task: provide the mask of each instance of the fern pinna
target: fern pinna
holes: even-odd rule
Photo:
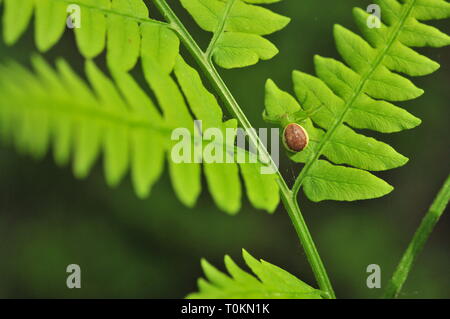
[[[95,92],[91,91],[70,69],[66,63],[59,61],[59,73],[52,72],[45,63],[37,59],[35,75],[23,70],[23,77],[12,76],[19,66],[5,66],[2,76],[10,84],[3,87],[4,103],[1,108],[4,132],[19,126],[22,133],[16,138],[20,150],[27,150],[39,157],[44,155],[51,140],[54,147],[55,158],[59,164],[67,164],[72,149],[75,177],[84,178],[103,149],[106,181],[111,186],[118,185],[130,167],[136,194],[145,198],[163,170],[164,154],[170,151],[172,144],[170,131],[178,127],[190,128],[194,135],[193,112],[195,119],[203,121],[203,129],[236,127],[236,120],[222,122],[222,111],[214,96],[204,87],[198,73],[184,61],[179,52],[180,40],[172,24],[150,19],[148,10],[143,0],[92,0],[76,1],[54,0],[6,0],[3,25],[5,43],[14,44],[25,30],[35,12],[35,44],[40,51],[47,51],[59,41],[66,27],[68,4],[79,5],[81,27],[74,30],[79,50],[86,59],[93,59],[106,49],[108,67],[115,80],[115,85],[97,69],[93,62],[86,62],[86,73]],[[219,16],[210,16],[203,25],[207,30],[216,25],[222,29],[216,33],[208,52],[224,67],[241,67],[256,63],[259,58],[269,59],[277,53],[276,47],[260,35],[273,33],[285,26],[290,20],[265,9],[238,0],[232,10],[226,9],[231,22],[225,25],[226,17],[219,23]],[[204,170],[210,192],[219,207],[232,215],[240,210],[242,188],[239,175],[240,168],[250,202],[258,208],[273,212],[279,203],[278,187],[273,175],[257,174],[261,164],[239,164],[204,163]],[[169,158],[168,162],[172,184],[180,200],[189,207],[194,205],[201,191],[201,165],[196,163],[175,163]],[[140,57],[147,82],[157,98],[161,114],[154,103],[126,72],[135,67]],[[220,1],[182,1],[190,11],[193,5],[213,6],[214,10],[219,11],[226,5]],[[6,88],[30,86],[29,97],[33,104],[23,102],[22,92]],[[250,27],[266,19],[271,20],[262,27]],[[246,62],[236,63],[236,57],[247,56]],[[38,116],[41,121],[35,121],[33,116]]]
[[[416,46],[426,46],[441,47],[450,44],[450,37],[436,29],[417,21],[449,17],[449,5],[444,1],[406,1],[402,4],[395,0],[375,1],[381,8],[383,23],[379,28],[369,28],[367,22],[370,15],[358,7],[354,11],[355,21],[366,39],[339,25],[334,26],[334,36],[338,50],[345,62],[319,56],[314,58],[317,77],[298,71],[293,72],[294,91],[298,100],[278,88],[272,81],[268,81],[266,87],[266,107],[265,116],[268,120],[278,122],[283,126],[290,122],[302,124],[309,133],[311,143],[305,151],[291,155],[291,160],[305,164],[294,185],[295,192],[302,187],[307,197],[313,201],[330,200],[343,200],[348,201],[380,197],[390,192],[393,188],[385,182],[367,171],[383,171],[404,165],[408,159],[386,144],[358,133],[353,129],[367,129],[385,133],[390,133],[412,128],[420,124],[420,120],[403,109],[389,102],[410,100],[419,97],[424,92],[397,72],[412,76],[425,75],[433,72],[439,67],[437,63],[411,49]],[[334,164],[343,164],[354,167],[339,166]]]
[[[34,73],[13,62],[3,62],[0,75],[0,131],[5,142],[13,141],[19,150],[42,158],[51,144],[56,162],[64,166],[73,158],[74,175],[81,178],[86,176],[99,155],[103,151],[105,176],[109,185],[116,186],[130,169],[136,193],[141,197],[146,197],[161,174],[166,157],[173,145],[169,135],[174,128],[185,127],[195,136],[194,119],[203,120],[203,128],[235,128],[239,126],[250,130],[249,138],[267,159],[269,154],[252,129],[249,121],[218,73],[214,64],[224,68],[246,67],[275,56],[279,50],[264,36],[284,28],[290,20],[262,6],[280,0],[179,0],[202,29],[214,33],[206,50],[200,48],[165,0],[152,0],[166,21],[151,20],[145,1],[138,0],[4,0],[3,36],[6,43],[12,45],[19,39],[34,16],[36,47],[44,53],[59,41],[66,27],[68,6],[75,5],[80,9],[81,27],[73,29],[79,50],[86,59],[85,70],[89,85],[61,58],[56,63],[56,70],[36,55],[32,60]],[[321,290],[312,288],[279,268],[264,262],[259,263],[244,251],[244,259],[260,280],[238,268],[228,257],[225,264],[232,277],[225,276],[203,261],[203,266],[209,282],[199,280],[200,292],[190,297],[291,298],[334,297],[333,289],[299,208],[297,197],[301,187],[311,201],[333,200],[350,201],[381,197],[394,188],[370,172],[386,170],[404,165],[408,160],[389,145],[358,133],[354,129],[368,129],[389,134],[420,125],[419,119],[391,103],[418,98],[424,92],[398,73],[414,76],[430,74],[438,68],[437,63],[414,51],[411,47],[440,47],[450,44],[450,38],[438,30],[419,21],[447,18],[450,14],[450,6],[445,0],[378,0],[383,22],[379,28],[368,28],[369,13],[355,8],[354,15],[363,37],[337,25],[334,30],[337,47],[345,62],[317,56],[315,62],[317,77],[295,71],[293,77],[296,98],[281,89],[271,80],[267,81],[264,118],[283,127],[291,123],[302,124],[311,139],[309,145],[304,151],[288,154],[293,161],[305,164],[291,189],[280,174],[262,175],[257,171],[262,164],[204,163],[203,167],[210,192],[219,207],[229,213],[238,213],[241,203],[240,170],[251,204],[272,213],[281,199],[293,223]],[[178,198],[189,207],[194,205],[201,191],[201,165],[197,163],[174,163],[169,157],[167,161],[173,186]],[[179,52],[182,43],[233,118],[225,122],[218,100],[204,86],[200,75]],[[135,68],[139,60],[149,88],[140,86],[128,72]],[[109,76],[92,62],[105,50]],[[154,102],[147,89],[157,98]]]
[[[219,271],[213,266],[203,259],[201,263],[206,276],[209,282],[203,279],[198,279],[199,292],[188,295],[187,298],[198,299],[206,299],[210,298],[221,299],[321,299],[321,291],[313,288],[286,271],[263,260],[259,261],[249,254],[247,251],[243,250],[243,257],[246,263],[255,274],[257,278],[243,270],[227,255],[224,259],[227,271],[230,273],[231,277]]]

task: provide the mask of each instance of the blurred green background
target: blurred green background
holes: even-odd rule
[[[217,209],[206,190],[194,209],[187,209],[178,202],[171,188],[167,174],[160,180],[147,200],[139,200],[134,196],[129,177],[116,189],[107,189],[99,163],[86,181],[75,180],[69,168],[56,168],[50,155],[41,162],[19,155],[10,147],[0,146],[0,297],[123,298],[181,298],[196,288],[196,280],[201,274],[199,262],[202,256],[223,270],[223,255],[229,254],[242,264],[241,249],[245,248],[256,257],[263,258],[291,272],[312,285],[314,280],[287,214],[281,205],[273,216],[254,209],[245,201],[241,213],[232,218]],[[405,167],[379,174],[396,187],[395,191],[381,199],[350,203],[327,202],[315,204],[302,197],[300,205],[329,272],[339,298],[379,297],[381,290],[366,288],[366,266],[375,263],[381,266],[383,287],[387,281],[419,222],[449,171],[449,110],[450,50],[446,48],[419,50],[442,64],[442,68],[433,75],[415,79],[415,83],[427,92],[420,99],[401,104],[423,120],[423,125],[413,130],[391,135],[370,134],[389,143],[411,160]],[[285,89],[291,89],[290,74],[293,69],[313,72],[313,54],[337,57],[332,34],[332,24],[339,23],[356,31],[350,8],[358,5],[365,8],[371,1],[352,0],[340,1],[286,0],[271,7],[276,11],[293,18],[291,24],[284,30],[270,37],[280,49],[280,54],[272,60],[243,70],[221,71],[228,85],[255,127],[265,127],[262,118],[265,80],[270,77]],[[401,296],[405,298],[450,298],[448,239],[450,217],[447,213],[440,221],[413,270]],[[6,48],[0,40],[0,62],[12,58],[27,64],[29,56],[35,51],[32,27],[25,36],[15,47]],[[75,67],[81,70],[83,60],[77,52],[71,32],[66,32],[63,40],[45,56],[50,61],[62,55]],[[82,288],[70,290],[66,286],[66,266],[73,263],[80,264],[82,272]],[[177,0],[170,1],[201,44],[206,46],[209,35],[202,32],[180,7]],[[284,160],[280,169],[290,184],[300,168]],[[448,20],[436,23],[444,32],[450,33]],[[159,16],[151,5],[153,17]],[[103,55],[98,61],[104,63]]]

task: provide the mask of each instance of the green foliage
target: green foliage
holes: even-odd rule
[[[278,267],[263,260],[259,261],[250,255],[247,251],[243,250],[243,257],[246,263],[257,277],[243,270],[227,255],[224,260],[226,268],[231,276],[226,275],[218,270],[204,259],[201,262],[203,270],[207,279],[200,278],[198,281],[199,292],[188,295],[187,298],[198,299],[321,299],[321,291],[313,288],[286,271]]]
[[[35,12],[35,38],[37,47],[41,52],[45,52],[55,45],[63,35],[66,23],[68,5],[73,4],[80,6],[81,28],[74,28],[78,48],[85,58],[95,58],[107,48],[107,59],[109,67],[124,70],[132,69],[144,51],[139,48],[150,42],[155,42],[153,27],[158,26],[163,28],[158,35],[163,37],[171,31],[169,24],[148,18],[149,12],[143,0],[28,0],[5,0],[4,33],[4,39],[7,44],[14,44],[26,29]],[[222,0],[180,0],[185,7],[193,16],[203,29],[216,33],[210,49],[217,64],[226,68],[242,67],[256,64],[260,59],[267,60],[275,56],[278,52],[277,48],[269,41],[262,37],[284,28],[288,24],[289,19],[254,4],[277,2],[275,1],[249,1],[233,0],[227,5]]]
[[[210,32],[215,32],[214,40],[208,49],[208,53],[212,54],[215,62],[220,66],[224,68],[238,68],[256,64],[260,59],[265,60],[271,59],[278,53],[278,49],[268,40],[261,36],[273,33],[283,28],[289,23],[290,19],[275,13],[267,9],[253,4],[266,4],[280,1],[268,0],[232,0],[227,2],[222,0],[180,0],[182,4],[189,12],[201,28]]]
[[[112,68],[123,70],[129,70],[133,68],[141,54],[141,42],[155,41],[147,37],[152,33],[146,32],[148,26],[165,26],[165,24],[148,18],[148,10],[143,0],[78,0],[74,1],[58,0],[24,0],[20,1],[10,0],[4,0],[5,9],[3,21],[4,41],[11,45],[15,43],[26,29],[31,20],[34,11],[35,18],[35,39],[37,48],[42,52],[49,50],[60,40],[66,27],[67,9],[70,4],[80,5],[81,27],[74,29],[77,44],[81,53],[87,58],[94,58],[104,51],[105,47],[109,48],[107,54],[108,65]]]
[[[181,126],[193,130],[194,124],[182,94],[171,77],[164,73],[157,73],[155,69],[147,79],[157,98],[163,114],[157,109],[156,105],[127,72],[117,71],[113,75],[116,85],[98,69],[92,61],[86,62],[86,73],[93,90],[62,60],[57,61],[57,71],[53,70],[42,58],[34,57],[33,62],[35,74],[13,62],[0,66],[0,115],[2,139],[7,142],[13,140],[18,150],[40,159],[45,155],[50,145],[53,145],[53,155],[58,165],[66,165],[73,156],[73,174],[80,179],[86,177],[101,152],[103,152],[105,177],[109,186],[116,186],[130,169],[134,187],[138,196],[146,197],[163,171],[165,154],[167,153],[172,184],[180,200],[188,206],[193,206],[201,190],[201,164],[176,164],[170,160],[171,129]],[[192,112],[207,125],[223,127],[236,125],[234,120],[222,123],[222,112],[215,99],[203,86],[197,73],[178,56],[175,65],[175,73],[183,90],[195,93],[196,102],[187,96]],[[241,187],[238,164],[205,164],[204,168],[210,190],[218,206],[228,213],[237,213],[241,203]],[[279,199],[277,185],[273,175],[263,175],[256,179],[254,172],[259,169],[261,164],[241,164],[242,175],[247,187],[250,201],[255,207],[272,212],[277,206]]]
[[[68,4],[80,6],[81,28],[74,28],[76,41],[81,54],[87,59],[86,74],[90,81],[90,88],[62,60],[58,61],[58,73],[40,59],[34,61],[36,75],[15,64],[6,64],[1,78],[5,85],[1,90],[2,98],[1,106],[4,140],[14,139],[19,150],[30,153],[39,158],[45,155],[49,145],[53,145],[55,161],[60,165],[67,164],[72,156],[75,177],[83,178],[87,175],[100,153],[104,153],[104,170],[108,185],[116,187],[130,169],[134,187],[139,198],[147,197],[151,189],[162,173],[166,155],[172,183],[178,197],[185,205],[193,207],[201,192],[201,165],[197,163],[173,163],[169,153],[174,144],[169,133],[175,128],[187,128],[195,137],[194,119],[203,121],[203,128],[237,128],[236,120],[222,122],[222,110],[215,97],[205,88],[197,71],[186,63],[179,54],[180,38],[170,24],[150,19],[147,7],[142,0],[78,0],[74,1],[58,0],[6,0],[3,21],[4,41],[10,45],[14,44],[26,29],[34,13],[36,46],[44,53],[59,41],[65,30]],[[273,212],[279,203],[278,186],[274,175],[254,176],[262,164],[206,163],[203,166],[209,190],[217,205],[227,213],[234,214],[241,208],[242,189],[240,171],[251,203],[257,208]],[[157,101],[152,100],[127,72],[135,67],[141,57],[144,76]],[[106,48],[107,64],[114,81],[99,70],[91,60],[101,54]],[[270,12],[279,30],[287,19]],[[238,29],[243,23],[225,15],[220,20],[226,25],[229,19]],[[235,8],[248,10],[249,4],[237,3]],[[25,97],[16,88],[28,88],[29,92]],[[258,8],[262,14],[269,14],[267,9]],[[232,144],[235,140],[222,142]]]
[[[417,126],[422,121],[390,102],[412,100],[422,95],[423,91],[399,73],[414,76],[430,74],[440,67],[437,63],[415,51],[410,47],[442,47],[450,44],[450,37],[436,29],[419,21],[450,17],[450,4],[443,0],[405,0],[400,3],[396,0],[376,0],[382,11],[382,23],[380,28],[370,28],[367,22],[370,15],[358,7],[354,11],[354,16],[363,37],[339,25],[334,26],[334,35],[337,48],[345,63],[333,59],[316,56],[314,60],[317,77],[298,71],[293,72],[294,89],[297,100],[288,93],[281,90],[271,81],[267,81],[265,119],[283,126],[290,122],[296,122],[304,126],[310,137],[310,146],[302,152],[290,156],[294,162],[306,163],[294,186],[295,192],[302,187],[307,197],[312,201],[331,200],[350,201],[380,197],[390,192],[394,188],[368,171],[384,171],[404,165],[409,160],[385,143],[358,133],[353,129],[365,129],[386,133],[397,132]],[[337,166],[336,163],[353,167]]]
[[[164,0],[152,0],[168,22],[150,19],[147,7],[143,0],[4,0],[3,35],[6,43],[12,45],[19,39],[34,16],[36,47],[44,53],[59,41],[65,30],[68,5],[75,4],[81,7],[82,27],[74,30],[78,48],[86,59],[85,70],[89,85],[61,59],[56,62],[56,71],[39,57],[33,59],[34,73],[13,62],[0,64],[0,136],[3,141],[14,143],[19,151],[41,159],[52,145],[55,161],[60,165],[67,165],[73,157],[73,170],[76,177],[85,178],[102,152],[107,184],[113,187],[119,184],[129,170],[137,195],[146,198],[163,171],[166,159],[175,193],[186,206],[194,206],[200,194],[203,168],[209,190],[218,207],[230,214],[237,213],[241,206],[242,189],[241,174],[252,206],[273,212],[279,203],[280,195],[298,234],[321,290],[316,290],[285,271],[264,261],[258,261],[244,251],[244,259],[257,277],[242,270],[227,255],[224,262],[231,277],[222,273],[203,260],[202,265],[208,280],[199,279],[199,293],[190,294],[190,298],[309,298],[334,297],[333,289],[299,209],[296,196],[302,186],[307,197],[313,201],[330,200],[350,201],[380,197],[392,191],[393,187],[370,172],[397,168],[409,160],[386,144],[356,132],[357,128],[389,133],[410,129],[420,124],[419,119],[391,102],[416,99],[424,92],[401,74],[419,76],[432,73],[439,67],[437,63],[414,51],[412,47],[440,47],[450,44],[450,37],[436,29],[418,21],[450,17],[450,4],[443,0],[375,0],[381,6],[383,23],[380,28],[369,28],[367,22],[369,15],[361,9],[355,9],[354,15],[363,37],[339,25],[333,29],[337,48],[345,63],[319,56],[315,56],[316,77],[294,70],[293,79],[296,98],[281,89],[271,80],[267,82],[265,120],[283,126],[294,121],[304,126],[310,137],[310,145],[302,152],[290,155],[293,161],[306,164],[290,190],[279,172],[273,175],[261,175],[259,170],[263,164],[197,163],[193,150],[189,153],[190,163],[175,163],[170,155],[175,150],[170,134],[176,128],[186,128],[195,147],[211,152],[211,145],[198,141],[199,133],[193,120],[203,120],[203,129],[215,128],[220,132],[237,128],[238,123],[248,130],[251,125],[215,69],[211,61],[224,68],[245,67],[273,57],[279,50],[264,37],[285,27],[290,20],[259,5],[274,3],[280,0],[179,0],[199,26],[213,35],[208,48],[203,52]],[[182,41],[235,119],[224,121],[221,107],[215,97],[204,85],[198,72],[182,58],[179,47]],[[141,87],[129,73],[140,60],[148,87]],[[236,135],[230,141],[213,140],[213,146],[228,152],[229,146],[248,157],[247,151],[234,147]],[[92,61],[105,50],[109,75],[99,69]],[[258,144],[258,149],[267,157],[266,150]],[[253,142],[260,141],[251,135]]]

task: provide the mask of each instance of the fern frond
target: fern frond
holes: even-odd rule
[[[422,121],[390,102],[412,100],[422,95],[423,91],[399,73],[414,76],[430,74],[440,67],[437,63],[415,51],[410,47],[442,47],[450,44],[450,37],[435,28],[419,21],[450,17],[450,4],[443,0],[376,0],[382,11],[382,23],[380,28],[369,28],[367,22],[370,15],[358,7],[354,11],[355,18],[364,38],[339,25],[334,26],[334,35],[338,50],[345,63],[333,59],[316,56],[314,60],[317,77],[298,71],[293,72],[294,91],[299,102],[288,93],[281,90],[270,80],[266,86],[266,119],[284,125],[292,121],[302,124],[309,133],[311,142],[305,151],[291,155],[291,160],[305,164],[294,185],[295,193],[302,187],[307,197],[312,201],[331,200],[350,201],[380,197],[390,192],[394,188],[368,171],[382,171],[402,166],[409,160],[397,152],[389,145],[358,133],[353,129],[368,129],[384,133],[397,132],[417,126]],[[344,164],[352,167],[339,166],[334,164]]]
[[[73,174],[80,179],[86,177],[99,155],[103,153],[105,179],[110,186],[116,186],[130,169],[134,187],[139,197],[146,197],[162,173],[166,154],[173,186],[180,200],[189,207],[194,205],[201,191],[201,165],[197,163],[174,163],[169,154],[175,142],[171,140],[171,131],[176,127],[190,128],[194,137],[194,121],[185,102],[184,97],[163,61],[152,67],[147,77],[150,86],[158,100],[162,113],[157,109],[155,104],[127,72],[118,71],[112,74],[116,85],[89,60],[86,64],[86,74],[90,83],[90,87],[62,60],[57,61],[57,71],[53,70],[42,58],[35,57],[33,61],[34,73],[15,63],[0,65],[0,125],[2,139],[7,142],[13,140],[19,151],[31,154],[37,158],[43,157],[52,144],[55,161],[60,165],[66,165],[73,156]],[[259,175],[260,164],[231,164],[204,163],[204,168],[210,192],[219,207],[230,214],[236,213],[240,209],[242,188],[239,173],[240,167],[250,201],[255,207],[273,212],[279,201],[278,188],[274,175]],[[204,125],[215,127],[236,127],[236,120],[222,122],[222,112],[215,98],[204,87],[197,72],[178,55],[174,59],[174,72],[196,119],[204,121]],[[151,64],[155,61],[150,57],[147,62]]]
[[[224,259],[227,270],[231,276],[226,275],[220,271],[203,259],[201,262],[203,270],[208,281],[202,278],[198,280],[198,284],[199,292],[188,295],[187,298],[196,299],[321,299],[321,291],[313,288],[286,271],[278,267],[263,260],[259,261],[250,255],[247,251],[243,250],[243,257],[246,263],[257,277],[243,270],[227,255]]]
[[[141,0],[4,0],[5,10],[3,24],[5,42],[10,45],[14,44],[26,29],[34,13],[35,17],[35,38],[38,49],[42,52],[47,51],[59,41],[65,31],[68,14],[67,10],[69,5],[78,5],[80,9],[80,17],[81,27],[74,30],[78,47],[84,57],[91,59],[97,56],[107,48],[107,57],[108,65],[111,69],[130,70],[134,67],[142,52],[140,47],[157,39],[149,37],[148,27],[159,26],[171,31],[171,25],[149,18],[148,6]],[[219,0],[183,0],[182,3],[205,30],[214,31],[215,35],[207,54],[213,55],[218,65],[228,68],[248,66],[257,63],[259,59],[268,60],[277,54],[278,50],[272,43],[261,36],[280,30],[289,22],[288,18],[281,16],[261,7],[244,3],[269,3],[265,1],[247,1],[235,0],[226,2]]]
[[[18,66],[14,66],[28,83],[18,77],[7,86],[30,86],[30,92],[37,94],[33,100],[31,94],[24,98],[14,95],[15,90],[3,90],[3,110],[5,114],[3,130],[6,134],[13,131],[10,123],[20,123],[23,128],[19,138],[15,139],[20,149],[30,151],[38,157],[42,156],[50,143],[48,137],[50,133],[54,135],[55,157],[59,164],[67,163],[72,151],[74,159],[74,172],[77,177],[85,177],[102,149],[104,153],[104,165],[106,180],[112,187],[119,183],[130,167],[137,195],[145,198],[163,170],[164,157],[174,143],[167,137],[172,128],[187,128],[193,131],[193,119],[203,120],[203,128],[215,127],[223,130],[227,127],[236,128],[236,121],[222,122],[222,111],[214,96],[206,90],[196,70],[185,63],[179,52],[180,38],[171,24],[150,19],[147,7],[142,0],[9,0],[4,0],[3,32],[5,42],[10,45],[16,42],[26,29],[34,13],[36,45],[41,52],[47,51],[59,41],[65,29],[68,5],[79,5],[81,27],[74,29],[77,45],[82,55],[87,59],[86,72],[95,93],[75,75],[65,63],[59,62],[59,74],[53,71],[41,61],[35,62],[37,74],[27,72]],[[209,190],[218,206],[229,213],[236,213],[241,206],[242,188],[239,176],[241,170],[250,202],[256,207],[273,212],[279,201],[278,187],[273,176],[256,174],[262,164],[231,164],[205,163],[204,168]],[[169,159],[170,176],[176,193],[184,205],[193,206],[201,192],[201,164],[176,164]],[[126,72],[134,68],[140,57],[145,77],[158,102],[159,111],[151,100]],[[116,84],[98,70],[90,60],[102,53],[105,49],[109,68]],[[74,101],[65,101],[71,106],[69,114],[64,114],[67,108],[57,109],[65,94]],[[31,102],[42,101],[32,112],[22,106]],[[6,110],[19,101],[21,105],[14,113]],[[34,124],[27,116],[34,116],[43,119],[39,124]],[[40,143],[33,143],[39,136],[32,132],[36,129],[41,132]],[[40,83],[38,77],[47,77],[49,84]],[[70,85],[70,90],[65,89],[63,84]],[[223,17],[222,22],[226,23],[229,17]],[[37,109],[42,110],[45,114],[38,114]],[[14,117],[6,116],[15,113]]]
[[[255,4],[266,4],[281,1],[267,0],[232,0],[228,1],[220,0],[180,0],[183,5],[202,29],[214,33],[213,37],[207,50],[208,58],[213,57],[215,62],[220,66],[224,68],[238,68],[252,65],[257,63],[260,59],[265,60],[272,59],[278,52],[278,48],[262,36],[271,34],[283,28],[289,23],[290,19]]]

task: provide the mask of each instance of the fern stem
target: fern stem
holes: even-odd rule
[[[320,289],[323,291],[326,298],[336,298],[326,271],[305,221],[302,215],[295,197],[291,190],[287,185],[284,179],[266,148],[257,135],[251,124],[210,60],[207,55],[202,51],[168,4],[163,0],[153,0],[155,5],[174,30],[177,32],[181,40],[198,64],[218,94],[230,113],[237,119],[241,127],[247,130],[250,142],[256,146],[258,153],[277,173],[277,180],[283,202],[299,238],[300,242],[304,249]]]
[[[420,253],[438,221],[442,215],[450,199],[450,175],[449,175],[422,221],[413,238],[403,256],[387,286],[384,296],[384,298],[396,298],[399,294],[419,253]]]
[[[215,47],[217,43],[217,42],[224,31],[226,24],[227,19],[236,0],[228,0],[224,12],[218,25],[217,29],[214,33],[213,37],[205,53],[208,60],[210,61],[214,52]]]
[[[282,196],[283,203],[288,213],[296,231],[306,254],[308,261],[310,264],[320,288],[324,293],[324,297],[330,299],[335,299],[336,297],[332,286],[321,258],[301,212],[295,195],[290,190],[291,196],[289,197]]]

